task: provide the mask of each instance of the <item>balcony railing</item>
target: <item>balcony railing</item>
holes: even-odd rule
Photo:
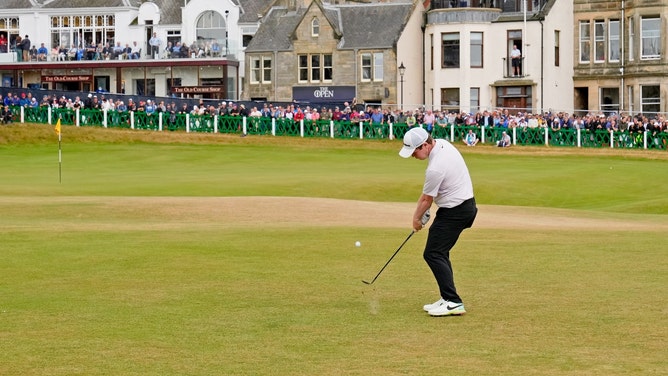
[[[515,13],[524,11],[524,5],[526,2],[526,11],[530,13],[538,12],[549,0],[432,0],[430,9],[463,8],[493,8],[500,9],[502,13]]]
[[[503,66],[503,72],[504,78],[520,78],[528,76],[525,71],[525,63],[524,65],[525,58],[521,57],[518,71],[516,71],[512,63],[512,59],[508,59],[506,57],[502,58]]]

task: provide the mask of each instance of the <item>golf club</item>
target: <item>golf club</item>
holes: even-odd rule
[[[413,230],[398,248],[376,275],[371,281],[362,280],[362,282],[368,285],[373,284],[383,271],[402,248],[415,233],[415,230]],[[428,210],[422,215],[421,222],[423,226],[429,221],[430,215],[430,211]]]
[[[369,285],[373,284],[383,271],[388,265],[405,244],[412,236],[415,232],[416,231],[411,231],[411,232],[401,245],[399,247],[385,264],[380,270],[376,276],[370,282],[365,280],[362,280],[362,282],[368,285]]]

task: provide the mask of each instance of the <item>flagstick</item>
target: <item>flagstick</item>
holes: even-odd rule
[[[61,140],[61,133],[59,133],[58,136],[58,143],[59,149],[58,153],[59,165],[59,183],[62,183],[62,159]]]

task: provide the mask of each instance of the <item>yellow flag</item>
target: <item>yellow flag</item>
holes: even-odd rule
[[[57,135],[60,135],[61,133],[61,122],[59,118],[55,126],[55,131]]]

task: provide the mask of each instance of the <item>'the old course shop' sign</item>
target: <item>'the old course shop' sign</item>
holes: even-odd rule
[[[41,79],[42,82],[75,82],[88,81],[92,81],[93,77],[92,75],[55,75],[53,76],[42,76]]]
[[[223,93],[223,86],[181,86],[177,87],[172,87],[172,92],[176,94],[200,94],[219,93]]]

